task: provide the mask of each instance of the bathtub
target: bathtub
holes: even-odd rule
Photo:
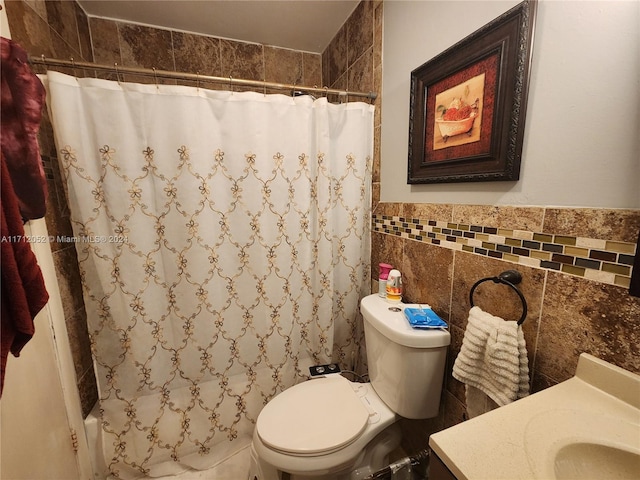
[[[221,442],[213,445],[210,456],[204,459],[195,454],[192,458],[184,457],[185,464],[205,469],[197,471],[183,465],[184,471],[173,476],[165,477],[159,475],[167,469],[151,469],[155,478],[180,478],[186,480],[190,478],[213,478],[217,480],[235,480],[247,478],[250,461],[250,448],[254,425],[248,421],[243,425],[237,425],[238,437],[232,442],[228,442],[225,437],[221,437]],[[110,476],[108,467],[105,461],[99,404],[97,402],[85,420],[84,424],[94,480],[108,480]],[[247,385],[247,376],[242,372],[228,376],[228,383],[225,388],[234,392],[245,392]],[[158,409],[158,394],[137,398],[136,408],[143,412],[148,408]],[[248,408],[257,412],[263,405],[263,399],[258,389],[253,389],[250,395],[244,397]],[[202,397],[218,397],[220,386],[218,381],[202,382],[200,386]],[[236,413],[234,402],[231,410],[220,409],[221,414],[233,419]],[[304,370],[314,363],[310,357],[300,360],[300,365]],[[189,387],[185,385],[183,399],[189,400]],[[168,458],[171,470],[181,469]],[[271,371],[266,368],[258,374],[271,376]],[[176,398],[180,398],[180,388],[172,391],[177,393]],[[115,419],[111,425],[116,425],[123,419]],[[120,403],[110,405],[115,409],[120,408]],[[103,405],[108,413],[109,403]],[[203,477],[203,471],[208,473]]]
[[[85,432],[89,449],[89,453],[94,480],[106,480],[108,476],[108,471],[104,459],[102,444],[102,440],[100,421],[99,405],[97,402],[84,421]]]
[[[164,477],[156,477],[156,480],[171,479],[179,479],[186,480],[208,478],[214,478],[218,480],[235,480],[247,478],[249,469],[251,436],[240,436],[233,444],[220,445],[220,449],[216,454],[216,463],[209,469],[205,471],[196,471],[186,468],[183,474]],[[85,432],[88,444],[91,464],[94,480],[109,480],[109,472],[104,459],[101,430],[99,406],[97,403],[84,421]]]

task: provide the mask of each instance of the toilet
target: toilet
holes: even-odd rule
[[[366,383],[351,382],[339,374],[329,374],[300,383],[284,391],[272,399],[263,409],[257,419],[252,441],[249,480],[355,480],[362,479],[387,465],[389,453],[399,446],[401,435],[397,421],[402,417],[412,419],[437,417],[450,334],[445,330],[420,330],[411,328],[401,309],[416,305],[391,304],[375,293],[361,300],[370,381]]]

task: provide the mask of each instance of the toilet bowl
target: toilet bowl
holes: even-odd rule
[[[281,478],[277,472],[284,471],[299,478],[311,477],[317,479],[325,478],[334,480],[355,470],[365,466],[360,464],[374,453],[387,449],[380,461],[399,445],[400,434],[394,429],[372,442],[377,437],[396,422],[397,416],[377,395],[369,383],[354,383],[337,374],[307,381],[286,390],[267,404],[259,416],[253,436],[252,458],[258,466],[250,479],[275,480]]]
[[[285,471],[292,480],[355,480],[362,479],[387,465],[389,453],[399,446],[401,435],[397,421],[400,417],[413,418],[429,418],[437,415],[447,350],[450,340],[449,332],[440,330],[424,331],[411,328],[401,310],[412,305],[396,304],[392,306],[376,294],[364,298],[360,304],[364,322],[370,383],[353,383],[337,373],[312,379],[289,388],[272,399],[259,414],[253,436],[249,480],[281,480]]]

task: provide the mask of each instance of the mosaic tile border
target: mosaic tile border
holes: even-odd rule
[[[396,216],[372,215],[372,231],[394,235],[413,240],[512,262],[524,265],[558,271],[603,283],[629,288],[636,247],[634,243],[587,238],[477,225],[461,224],[435,220],[412,219]]]

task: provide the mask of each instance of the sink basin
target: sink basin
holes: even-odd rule
[[[525,449],[530,466],[537,478],[564,480],[605,480],[623,479],[638,480],[640,476],[640,426],[635,421],[595,411],[587,411],[580,409],[556,409],[541,412],[530,419],[525,429]]]
[[[636,480],[640,474],[640,454],[611,446],[594,443],[581,443],[568,444],[560,449],[555,456],[554,468],[555,478],[561,480],[581,479],[579,480],[623,479]]]
[[[587,354],[581,354],[574,377],[537,393],[432,435],[429,442],[431,448],[458,480],[608,480],[627,479],[640,480],[640,376]]]

